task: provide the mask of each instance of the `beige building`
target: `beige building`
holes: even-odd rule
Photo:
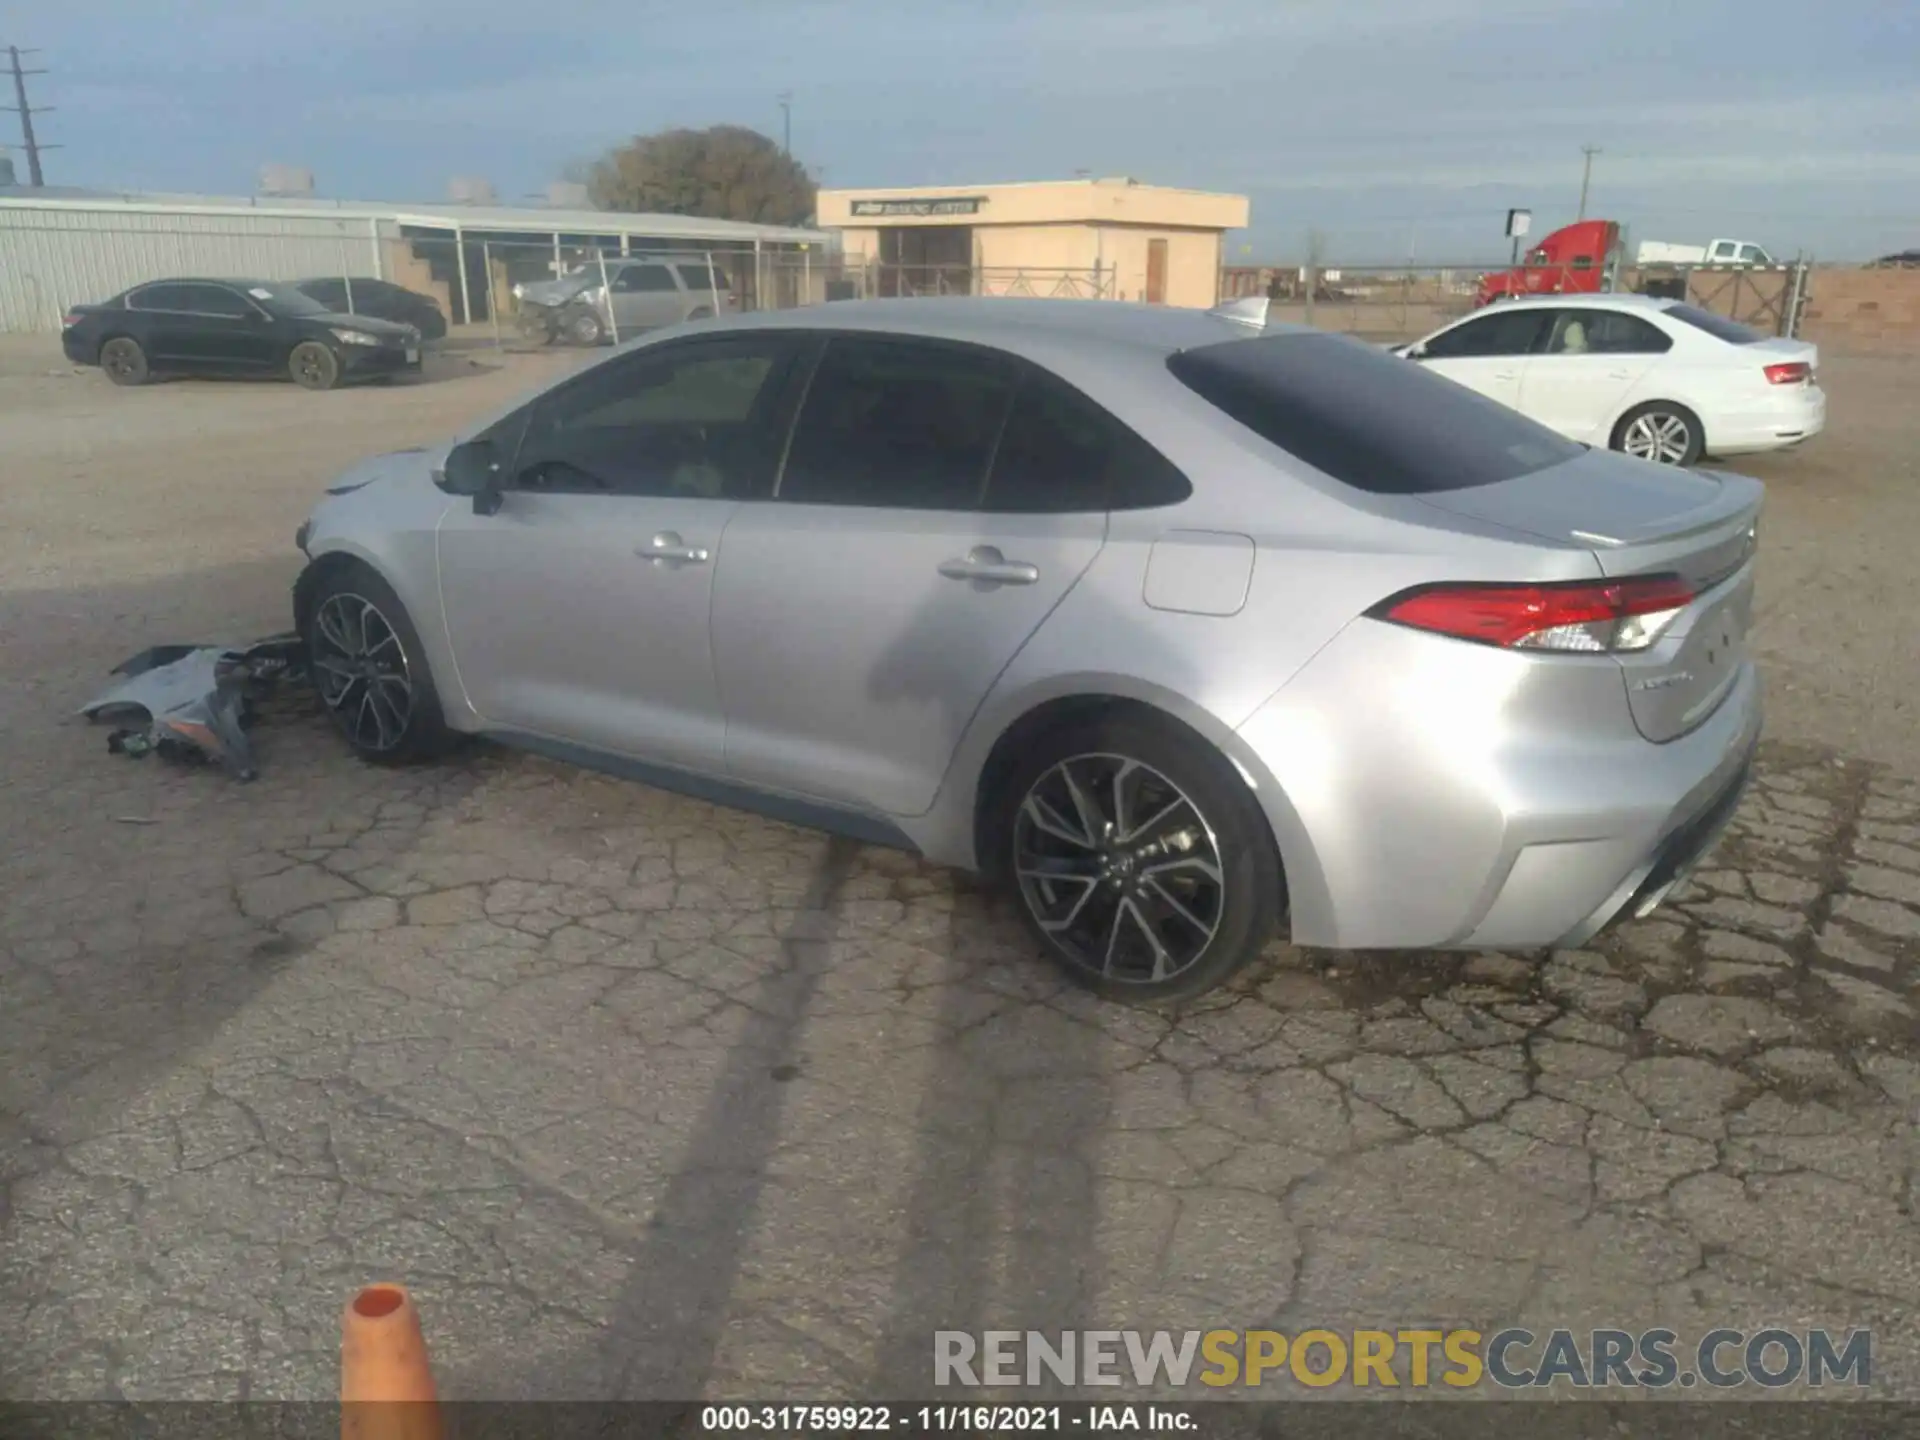
[[[873,190],[822,190],[817,197],[817,225],[840,233],[846,264],[868,276],[868,292],[884,295],[939,293],[1086,296],[1199,308],[1216,304],[1225,232],[1249,224],[1249,200],[1243,196],[1150,186],[1125,178],[971,186]]]

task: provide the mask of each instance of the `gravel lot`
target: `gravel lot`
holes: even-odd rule
[[[1099,1005],[1057,982],[997,901],[916,862],[484,747],[442,767],[393,775],[354,765],[310,714],[285,713],[259,732],[264,774],[255,785],[107,756],[101,733],[69,717],[115,663],[151,642],[241,639],[284,626],[294,527],[329,476],[359,455],[427,440],[539,381],[566,357],[441,356],[422,385],[314,396],[285,387],[179,383],[120,393],[36,341],[0,348],[0,734],[8,783],[0,791],[0,1393],[41,1397],[326,1397],[337,1392],[337,1308],[357,1283],[395,1277],[417,1289],[444,1390],[463,1397],[925,1395],[933,1329],[1529,1325],[1873,1327],[1876,1395],[1920,1398],[1916,985],[1920,978],[1920,769],[1913,557],[1920,544],[1920,363],[1827,359],[1833,430],[1804,452],[1747,465],[1771,484],[1760,611],[1771,720],[1761,779],[1721,854],[1671,909],[1588,950],[1545,959],[1412,954],[1340,957],[1279,947],[1232,991],[1176,1018]]]

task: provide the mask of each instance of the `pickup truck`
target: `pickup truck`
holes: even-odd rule
[[[1716,238],[1705,246],[1689,245],[1650,240],[1639,243],[1634,257],[1638,266],[1666,265],[1771,266],[1777,263],[1764,248],[1754,243],[1730,238]]]

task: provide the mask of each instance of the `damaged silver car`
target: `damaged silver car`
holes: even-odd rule
[[[611,258],[585,265],[558,279],[517,284],[511,290],[517,305],[517,324],[522,337],[540,345],[562,342],[591,347],[661,327],[738,312],[740,303],[724,271],[706,255],[674,258]]]

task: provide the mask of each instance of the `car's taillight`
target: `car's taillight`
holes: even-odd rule
[[[1418,588],[1388,600],[1368,613],[1376,618],[1441,635],[1506,648],[1575,653],[1633,652],[1650,647],[1678,614],[1696,597],[1694,587],[1677,575],[1657,575],[1611,581],[1544,584],[1443,584]]]
[[[63,318],[62,324],[63,328],[72,328],[80,323],[82,316],[77,313],[68,313]]]
[[[1774,385],[1800,384],[1808,382],[1811,377],[1811,367],[1803,362],[1788,362],[1764,366],[1764,373],[1768,382]]]

